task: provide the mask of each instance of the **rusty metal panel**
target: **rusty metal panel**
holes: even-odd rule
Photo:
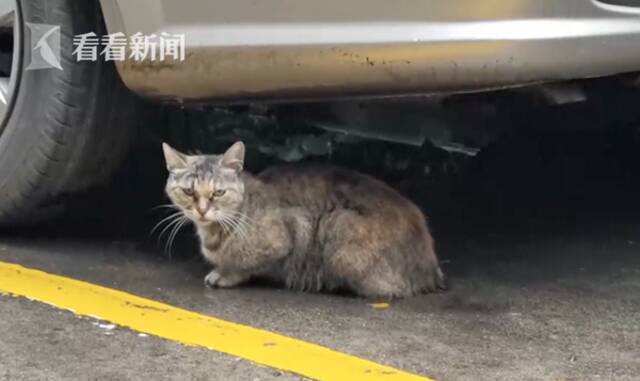
[[[110,32],[122,31],[130,35],[134,33],[184,33],[186,37],[186,61],[128,61],[117,65],[123,79],[132,90],[144,95],[190,101],[269,99],[287,99],[462,92],[520,85],[537,82],[601,76],[640,70],[640,14],[637,8],[606,5],[595,0],[500,0],[460,0],[455,2],[434,0],[359,0],[343,1],[279,0],[254,2],[250,0],[224,1],[194,0],[187,3],[168,0],[102,0]]]

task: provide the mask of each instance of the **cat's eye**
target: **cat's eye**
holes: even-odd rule
[[[219,197],[223,196],[226,192],[227,191],[223,189],[219,189],[217,190],[213,193],[213,197]]]
[[[189,188],[182,188],[183,193],[188,196],[193,196],[194,194],[194,193],[193,189]]]

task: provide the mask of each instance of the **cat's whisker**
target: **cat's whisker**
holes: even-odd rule
[[[184,225],[185,226],[189,221],[189,220],[185,218],[176,228],[169,242],[169,257],[171,257],[172,250],[173,244],[177,235]]]
[[[221,222],[222,226],[226,227],[226,230],[225,230],[228,235],[233,236],[236,234],[236,230],[227,219],[222,219]],[[239,237],[243,240],[245,240],[247,239],[243,236]]]
[[[151,208],[151,210],[164,209],[178,209],[175,205],[171,204],[161,204],[163,205],[154,206],[156,207]]]
[[[228,215],[223,215],[222,219],[220,220],[225,224],[230,227],[230,232],[233,234],[238,233],[244,241],[246,238],[238,228]]]
[[[237,221],[246,225],[250,227],[253,224],[257,222],[254,219],[247,215],[241,212],[231,210],[233,211],[227,211],[226,214],[230,217]]]
[[[177,216],[162,229],[158,236],[158,242],[162,239],[163,235],[173,227],[179,223],[184,219],[186,219],[187,218],[183,215],[179,216]]]
[[[216,221],[219,223],[219,224],[227,234],[231,233],[230,229],[231,229],[227,222],[226,222],[224,213],[221,213],[220,215],[220,219]]]
[[[169,256],[167,257],[171,257],[171,252],[173,244],[174,241],[177,235],[180,230],[189,220],[185,217],[184,217],[180,219],[180,220],[174,227],[171,232],[165,245],[165,253]]]
[[[178,221],[184,217],[181,213],[176,213],[171,216],[164,221],[163,222],[165,225],[158,235],[159,238],[163,237],[162,236],[170,226],[174,224]]]
[[[165,226],[157,237],[157,242],[160,243],[160,242],[166,234],[171,232],[173,227],[174,227],[183,219],[180,217],[176,217],[176,218]]]
[[[243,218],[233,217],[230,218],[235,222],[238,227],[243,229],[247,234],[250,233],[253,228],[253,224]]]
[[[248,234],[245,227],[241,225],[230,215],[225,213],[224,215],[223,213],[223,218],[225,222],[231,225],[233,229],[233,231],[238,233],[245,242],[248,242],[249,239]]]
[[[255,219],[254,219],[246,214],[238,211],[232,211],[234,210],[227,212],[230,213],[230,214],[239,216],[249,222],[254,223],[256,222]]]
[[[226,212],[234,215],[240,215],[247,218],[252,218],[246,214],[245,213],[238,210],[230,210]]]
[[[249,242],[249,233],[246,231],[247,230],[241,227],[238,227],[237,229],[240,235],[241,234],[243,237],[245,242]]]
[[[149,236],[153,235],[153,233],[165,223],[168,223],[168,219],[169,220],[176,218],[181,215],[182,215],[182,212],[180,211],[173,213],[159,221],[152,229],[149,234]]]
[[[228,217],[235,223],[239,226],[240,226],[246,229],[251,227],[251,224],[247,221],[246,221],[244,217],[239,217],[241,216],[229,214]]]
[[[230,234],[229,229],[224,220],[220,220],[218,221],[220,225],[226,234]]]

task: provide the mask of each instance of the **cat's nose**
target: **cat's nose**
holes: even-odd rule
[[[209,208],[209,206],[208,202],[200,200],[199,200],[197,204],[196,205],[196,209],[199,214],[203,217],[204,217],[207,212]]]

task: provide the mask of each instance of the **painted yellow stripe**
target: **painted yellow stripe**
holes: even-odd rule
[[[243,358],[267,366],[296,373],[313,379],[349,381],[360,380],[417,380],[428,381],[429,379],[310,343],[260,329],[222,320],[116,290],[0,261],[0,292],[21,296],[49,304],[62,309],[70,310],[76,314],[95,317],[142,332],[189,345],[200,346]]]

